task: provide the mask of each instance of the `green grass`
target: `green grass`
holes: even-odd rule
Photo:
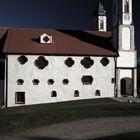
[[[138,104],[121,103],[108,98],[106,99],[99,99],[87,100],[75,101],[59,103],[46,104],[30,106],[18,107],[8,108],[0,110],[0,134],[4,134],[11,133],[18,131],[22,131],[26,129],[35,128],[43,126],[62,122],[66,122],[83,119],[92,118],[111,117],[132,116],[140,116],[140,105]]]

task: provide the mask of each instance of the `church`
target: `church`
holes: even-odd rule
[[[0,82],[1,86],[0,93],[1,99],[5,107],[19,106],[37,104],[49,103],[75,100],[114,97],[137,97],[137,52],[135,46],[135,41],[134,36],[135,36],[132,12],[132,0],[113,0],[113,8],[112,31],[107,31],[107,17],[106,12],[102,4],[99,1],[98,5],[93,14],[93,31],[67,30],[46,29],[12,28],[0,28],[0,68],[3,74],[0,75]]]

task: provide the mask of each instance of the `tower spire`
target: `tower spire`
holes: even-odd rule
[[[106,12],[101,2],[99,1],[101,0],[98,0],[98,3],[96,9],[93,13],[92,19],[93,23],[93,29],[97,31],[106,31],[107,29],[107,21]]]

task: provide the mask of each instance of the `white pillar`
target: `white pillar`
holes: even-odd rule
[[[116,90],[117,94],[117,97],[121,97],[121,91],[120,87],[121,89],[120,76],[120,69],[117,69],[116,74],[116,84],[117,92]]]
[[[137,97],[137,71],[136,67],[133,71],[133,74],[134,86],[133,96],[136,97]]]

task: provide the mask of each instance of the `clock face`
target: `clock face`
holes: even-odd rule
[[[125,14],[124,17],[125,20],[129,20],[130,19],[130,15],[129,14]]]

